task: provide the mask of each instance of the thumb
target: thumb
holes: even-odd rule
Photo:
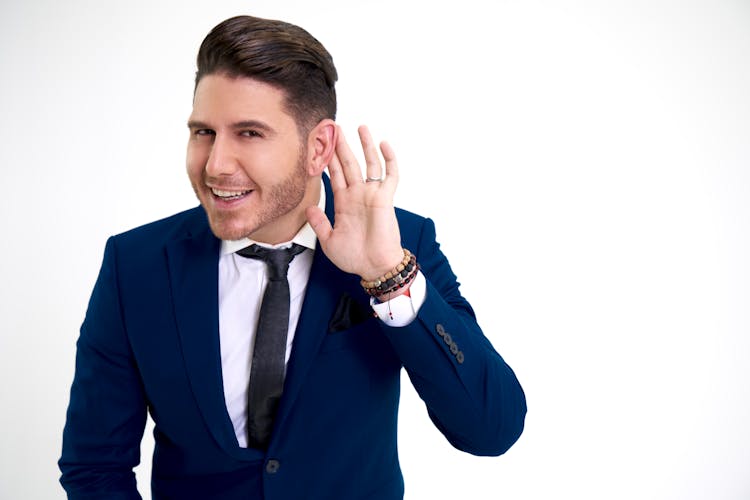
[[[332,232],[332,226],[325,213],[317,206],[310,206],[305,210],[305,214],[309,223],[316,235],[322,246],[324,246],[330,237]]]

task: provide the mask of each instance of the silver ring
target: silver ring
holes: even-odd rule
[[[379,178],[375,178],[367,177],[365,181],[366,182],[383,182],[383,179]]]

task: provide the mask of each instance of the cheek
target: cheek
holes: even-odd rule
[[[296,171],[300,162],[299,149],[296,144],[285,144],[270,148],[260,149],[253,151],[253,161],[245,163],[254,165],[254,179],[265,184],[274,184],[286,178],[292,173]]]
[[[187,148],[186,159],[186,170],[191,180],[198,180],[202,177],[202,173],[204,169],[207,159],[206,155],[201,148],[189,143]]]

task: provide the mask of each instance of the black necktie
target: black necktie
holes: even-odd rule
[[[248,446],[263,449],[267,448],[278,403],[282,394],[284,380],[287,337],[289,325],[290,294],[287,273],[290,261],[306,248],[294,243],[291,247],[282,249],[271,249],[253,245],[236,252],[241,256],[263,260],[267,266],[269,280],[264,293],[255,338],[248,392]]]

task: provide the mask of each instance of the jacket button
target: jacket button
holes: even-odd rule
[[[442,324],[437,324],[436,326],[436,330],[439,336],[443,337],[445,336],[446,332]]]
[[[278,471],[280,467],[280,463],[278,460],[272,459],[266,463],[266,467],[265,468],[266,472],[270,474],[274,474]]]
[[[463,352],[459,350],[456,354],[456,359],[459,364],[463,364],[464,360],[464,356]]]

